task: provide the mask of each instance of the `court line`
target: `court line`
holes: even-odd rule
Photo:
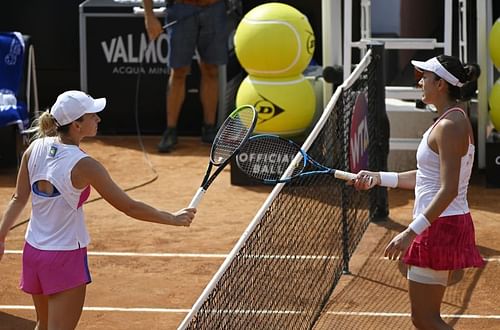
[[[138,312],[140,313],[144,312],[163,313],[188,313],[191,309],[184,309],[162,308],[129,308],[107,307],[88,307],[84,306],[83,309],[85,311],[96,311],[119,312]],[[34,310],[34,306],[26,305],[0,305],[0,310]]]
[[[136,257],[170,257],[193,258],[226,258],[226,254],[204,254],[182,253],[145,253],[123,252],[100,252],[88,251],[89,256],[103,256]],[[143,308],[139,307],[133,308],[105,307],[83,307],[84,311],[124,312],[141,313],[145,312],[156,313],[188,313],[191,309],[157,308]],[[383,317],[411,317],[410,313],[365,312],[359,312],[327,311],[327,314],[345,316],[360,316]],[[455,314],[442,314],[443,318],[483,319],[500,319],[500,315]],[[249,310],[247,311],[241,310],[237,313],[252,313],[257,312],[267,314],[299,314],[303,312],[299,311],[295,311]],[[0,310],[34,310],[34,306],[26,305],[0,305]],[[22,250],[5,250],[5,254],[22,254]],[[309,258],[317,258],[320,256],[288,256],[286,257]],[[500,257],[485,258],[486,261],[500,261]],[[379,258],[387,260],[383,257]]]
[[[151,313],[188,313],[191,309],[159,308],[143,308],[139,307],[131,308],[105,307],[85,307],[82,309],[85,311],[127,312],[136,313],[150,312]],[[381,317],[411,317],[411,313],[383,312],[358,312],[328,311],[325,313],[330,315],[349,316]],[[274,310],[227,310],[221,312],[229,313],[250,314],[248,313],[271,314],[300,314],[305,313],[304,311]],[[468,314],[442,314],[441,317],[446,318],[480,319],[500,319],[500,315],[490,314],[491,315]],[[24,305],[0,305],[0,310],[34,310],[34,306]],[[218,310],[213,312],[219,313],[222,311]]]
[[[226,258],[227,254],[206,254],[184,253],[147,253],[125,252],[102,252],[88,251],[88,256],[106,256],[129,257],[163,257],[186,258]],[[22,254],[22,250],[5,250],[5,254]]]
[[[90,256],[106,256],[129,257],[164,257],[187,258],[226,258],[228,254],[207,254],[185,253],[147,253],[125,252],[103,252],[89,251],[88,254]],[[339,257],[323,256],[318,256],[312,255],[308,256],[302,255],[263,255],[259,256],[257,255],[251,255],[249,256],[241,256],[243,257],[247,257],[269,259],[334,259]],[[496,256],[492,257],[484,258],[485,261],[492,262],[500,262],[500,256]],[[5,254],[22,254],[22,250],[5,250]],[[389,260],[384,257],[380,257],[379,259],[384,260]]]
[[[334,315],[349,316],[364,316],[385,317],[411,317],[411,313],[398,313],[376,312],[341,312],[327,311],[326,314]],[[441,314],[441,318],[452,318],[475,319],[500,319],[500,315],[488,315],[466,314]]]

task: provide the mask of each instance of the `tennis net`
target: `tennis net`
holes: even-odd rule
[[[358,192],[344,182],[327,175],[316,175],[302,178],[287,184],[277,184],[232,251],[182,323],[179,329],[309,329],[313,327],[329,297],[343,273],[348,270],[348,262],[370,221],[377,206],[377,192]],[[356,171],[362,168],[379,169],[384,163],[384,155],[379,149],[389,141],[381,141],[378,131],[385,123],[380,123],[381,116],[377,114],[377,98],[384,97],[377,85],[376,72],[381,60],[369,50],[348,79],[337,89],[314,128],[301,147],[321,164],[346,171]]]

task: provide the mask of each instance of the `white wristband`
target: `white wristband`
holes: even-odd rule
[[[428,221],[424,214],[420,214],[409,224],[409,228],[413,231],[418,235],[420,234],[432,224]]]
[[[379,172],[380,178],[380,186],[395,188],[398,186],[398,173],[394,172]]]

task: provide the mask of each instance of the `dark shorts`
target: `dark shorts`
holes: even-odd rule
[[[220,1],[208,6],[202,7],[188,4],[178,3],[167,7],[166,24],[176,21],[178,22],[167,28],[167,37],[169,45],[167,60],[169,67],[173,68],[177,68],[191,65],[193,56],[196,50],[202,61],[209,64],[221,65],[227,62],[228,43],[227,30],[227,19],[224,1]]]

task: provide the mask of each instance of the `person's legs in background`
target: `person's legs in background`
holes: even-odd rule
[[[167,60],[170,71],[168,86],[166,94],[166,114],[167,120],[166,127],[158,147],[158,152],[169,152],[177,143],[177,124],[180,113],[185,97],[185,90],[186,78],[190,71],[193,56],[195,52],[198,33],[198,17],[199,9],[197,6],[179,3],[168,7],[165,23],[178,22],[167,28],[167,36],[169,48]]]
[[[158,147],[159,152],[169,152],[177,143],[177,130],[176,128],[179,116],[185,97],[185,85],[187,74],[189,73],[190,67],[189,66],[177,68],[171,70],[166,98],[167,111],[167,127],[163,134],[162,138]]]
[[[213,142],[217,131],[216,124],[216,119],[218,100],[219,89],[218,74],[218,66],[213,64],[207,64],[200,61],[201,82],[200,83],[200,97],[203,110],[204,123],[202,127],[202,134],[201,138],[203,142],[209,143]]]
[[[202,128],[202,141],[208,143],[212,143],[217,131],[216,122],[219,92],[219,80],[218,67],[227,63],[227,57],[228,49],[227,44],[228,40],[227,31],[227,19],[224,1],[218,1],[200,11],[199,18],[200,33],[197,42],[197,50],[200,57],[199,63],[201,76],[200,87],[200,97],[203,108],[204,120]]]
[[[216,121],[219,91],[218,66],[227,63],[227,20],[224,1],[220,0],[212,5],[201,7],[179,3],[168,8],[166,22],[178,20],[178,22],[167,29],[167,33],[169,44],[168,62],[171,69],[167,94],[167,127],[158,146],[159,152],[168,152],[177,144],[177,124],[179,116],[185,97],[185,90],[186,78],[189,73],[193,55],[196,49],[199,55],[200,79],[200,98],[203,109],[204,122],[202,128],[202,142],[212,143],[217,131]]]

